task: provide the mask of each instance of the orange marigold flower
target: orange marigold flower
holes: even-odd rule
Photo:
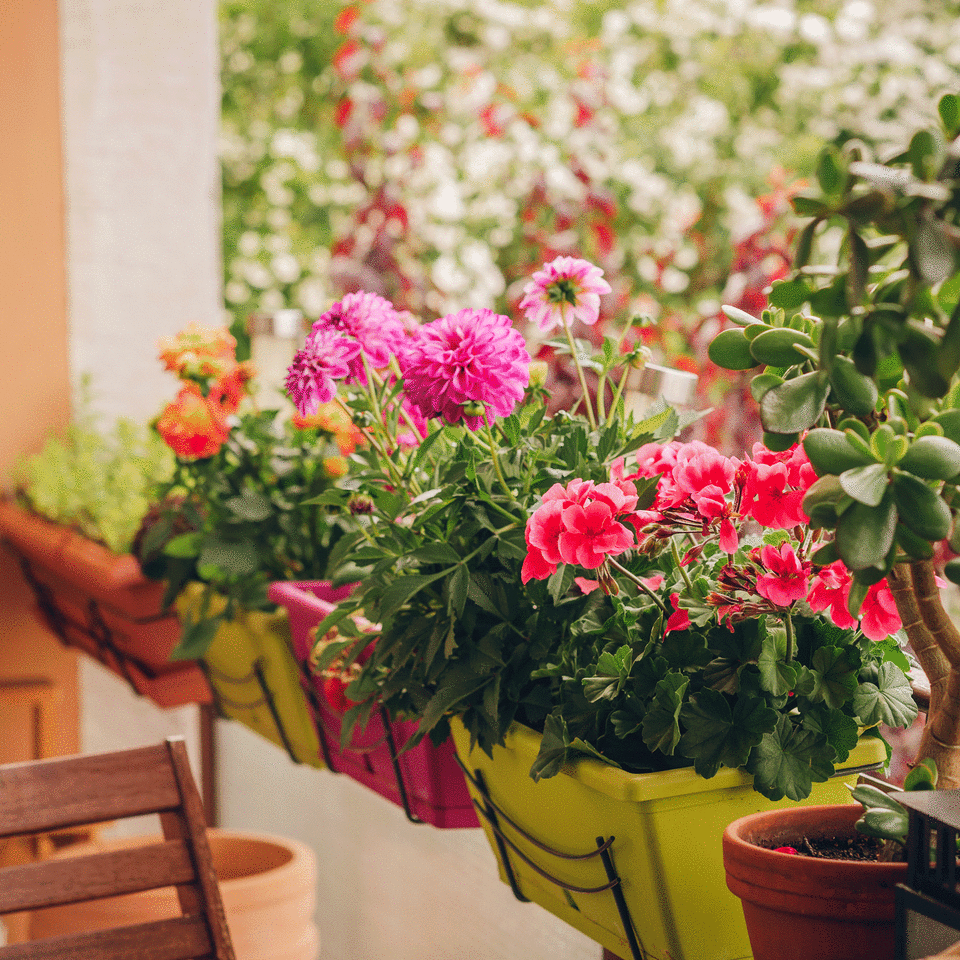
[[[229,434],[224,412],[220,405],[204,397],[196,385],[190,384],[183,387],[172,402],[165,407],[156,423],[156,429],[164,441],[179,458],[191,460],[202,459],[215,455],[219,451]]]
[[[341,456],[332,456],[326,458],[322,461],[324,469],[327,474],[330,478],[337,479],[345,475],[348,471],[348,463],[345,457]]]
[[[234,361],[237,343],[226,327],[208,328],[195,323],[190,323],[174,337],[162,338],[158,343],[159,356],[165,367],[180,377],[187,371],[192,376],[214,377],[221,375]]]
[[[299,430],[322,430],[332,435],[341,453],[346,456],[354,452],[364,442],[363,434],[339,404],[331,402],[324,404],[320,404],[315,412],[309,415],[294,414],[293,423]]]

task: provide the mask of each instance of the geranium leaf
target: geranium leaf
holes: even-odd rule
[[[859,741],[859,726],[854,718],[838,709],[824,709],[807,714],[802,724],[805,728],[824,735],[836,754],[834,763],[845,761]]]
[[[761,742],[752,753],[747,768],[754,776],[754,789],[771,800],[779,800],[786,797],[797,802],[809,796],[813,782],[825,782],[833,773],[833,749],[822,735],[809,730],[795,728],[788,716],[781,716],[774,729],[763,736]]]
[[[657,684],[653,700],[648,708],[642,724],[643,739],[650,751],[659,751],[665,755],[672,756],[681,736],[679,724],[679,717],[684,695],[689,684],[689,679],[681,674],[674,672],[669,674]]]
[[[839,708],[850,699],[858,685],[857,672],[859,668],[859,655],[853,647],[846,647],[822,647],[815,652],[812,659],[812,674],[815,680],[815,687],[809,696],[811,700],[823,699],[830,708]]]
[[[732,709],[726,695],[704,688],[693,699],[682,706],[680,717],[685,729],[676,749],[682,755],[711,766],[720,765],[736,767],[745,764],[752,750],[758,745],[766,732],[773,729],[778,714],[764,704],[762,700],[739,698]]]
[[[910,725],[917,716],[917,707],[913,699],[912,690],[908,677],[894,663],[886,662],[879,665],[877,683],[861,683],[854,692],[853,707],[857,716],[864,725],[871,726],[878,723],[904,728]]]
[[[775,634],[768,634],[763,641],[762,648],[758,661],[760,671],[762,688],[775,696],[783,696],[793,690],[796,685],[799,675],[799,664],[785,661]]]

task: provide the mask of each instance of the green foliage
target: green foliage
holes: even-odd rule
[[[173,468],[173,458],[166,446],[151,430],[126,418],[118,419],[110,429],[101,428],[84,399],[78,412],[62,437],[49,437],[41,451],[20,461],[13,470],[17,494],[23,504],[48,519],[73,528],[117,553],[129,552],[142,519],[153,501],[154,487],[170,478]]]
[[[856,829],[865,835],[896,842],[905,847],[909,824],[908,810],[897,801],[896,795],[869,784],[861,784],[852,790],[852,798],[864,806],[863,816],[856,822]],[[904,790],[930,790],[936,788],[938,776],[935,762],[928,758],[919,763],[910,772],[904,782]]]
[[[189,580],[206,583],[211,594],[227,598],[227,606],[186,625],[173,659],[199,657],[213,639],[217,623],[232,616],[237,608],[270,609],[266,588],[275,580],[316,580],[324,577],[329,553],[342,529],[329,508],[313,506],[312,501],[333,485],[325,463],[340,453],[330,434],[318,428],[301,429],[275,411],[246,410],[235,419],[229,437],[216,455],[200,460],[178,460],[170,480],[157,493],[158,508],[151,514],[138,552],[146,574],[166,582],[166,601],[171,602]]]

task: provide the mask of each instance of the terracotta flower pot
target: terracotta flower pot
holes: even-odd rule
[[[777,852],[756,844],[800,847],[803,837],[813,838],[854,835],[854,824],[863,811],[859,805],[800,807],[755,813],[731,822],[723,834],[723,854],[727,886],[741,900],[754,960],[895,960],[895,886],[906,879],[907,864],[832,860]]]
[[[162,707],[211,702],[210,688],[197,665],[191,662],[169,662],[169,655],[179,640],[181,629],[176,615],[162,610],[163,585],[145,578],[134,556],[116,554],[76,532],[32,514],[9,503],[0,501],[0,534],[19,557],[26,578],[35,595],[40,614],[53,632],[65,643],[77,647],[122,677],[140,694],[148,696]]]
[[[312,849],[295,840],[267,835],[210,829],[209,840],[237,960],[316,960],[319,952],[319,934],[313,918],[316,894],[316,859]],[[35,911],[29,918],[29,939],[39,939],[124,924],[134,924],[176,916],[181,913],[173,887],[90,902]],[[145,841],[138,837],[96,842],[95,847],[103,850],[123,848]],[[71,855],[71,847],[60,855]]]

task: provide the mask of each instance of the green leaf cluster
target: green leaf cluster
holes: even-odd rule
[[[324,462],[340,452],[329,433],[317,428],[300,429],[275,410],[250,410],[238,414],[226,442],[215,456],[194,461],[178,460],[170,480],[155,492],[156,504],[147,516],[136,550],[146,575],[166,581],[166,602],[171,603],[188,581],[201,581],[210,593],[227,599],[226,606],[214,605],[216,611],[186,626],[174,657],[200,657],[213,638],[216,624],[233,616],[236,609],[272,609],[266,590],[273,580],[316,580],[325,577],[330,552],[341,534],[345,523],[332,508],[314,505],[314,501],[334,486]]]
[[[607,622],[596,618],[595,629],[577,645],[568,646],[558,671],[563,678],[547,725],[554,735],[547,738],[533,771],[538,777],[552,774],[565,762],[585,753],[582,743],[590,743],[591,753],[634,773],[692,765],[701,776],[712,777],[723,767],[742,768],[753,775],[755,789],[768,798],[800,800],[808,796],[814,783],[828,779],[857,743],[860,729],[883,722],[902,727],[917,715],[908,680],[900,666],[884,661],[885,649],[852,632],[837,630],[819,617],[793,615],[797,646],[795,658],[786,660],[784,634],[777,621],[768,617],[742,621],[733,628],[708,624],[660,638],[654,609],[607,599],[612,616]]]
[[[885,576],[899,559],[924,560],[932,557],[932,545],[954,534],[960,459],[960,168],[955,94],[948,94],[939,103],[940,129],[918,131],[901,150],[881,160],[859,139],[826,146],[814,171],[817,188],[794,198],[795,212],[809,219],[799,234],[791,274],[771,287],[768,309],[758,319],[735,309],[726,311],[734,326],[721,332],[710,346],[710,356],[718,365],[737,370],[759,368],[750,388],[759,405],[768,445],[786,447],[804,435],[803,445],[821,480],[809,491],[806,506],[814,526],[835,531],[835,544],[819,558],[825,563],[840,557],[856,576],[850,607],[857,610],[868,586]]]

